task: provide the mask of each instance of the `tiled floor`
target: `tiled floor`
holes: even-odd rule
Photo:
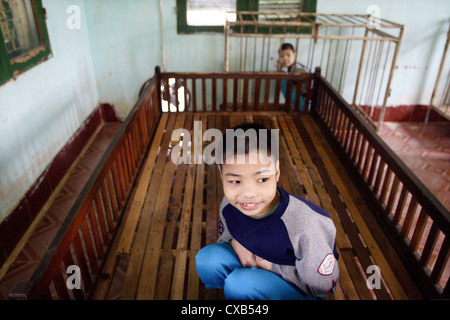
[[[379,134],[386,142],[405,162],[446,207],[450,209],[450,123],[431,123],[426,126],[421,123],[401,123],[385,122]],[[76,169],[71,175],[68,182],[56,199],[46,216],[41,222],[36,230],[5,276],[0,282],[0,299],[6,299],[9,292],[16,282],[27,281],[37,265],[85,183],[120,126],[120,123],[106,123]],[[114,283],[108,299],[117,299],[118,290],[114,290]],[[115,278],[123,279],[123,273]]]
[[[90,175],[106,150],[112,139],[120,127],[121,123],[109,122],[103,125],[92,144],[85,153],[77,166],[71,174],[66,184],[53,203],[47,214],[42,220],[23,249],[9,269],[7,273],[0,282],[0,299],[6,299],[9,292],[16,282],[26,282],[31,276],[34,270],[50,244],[57,231],[88,179]]]
[[[404,122],[400,123],[394,122],[385,122],[380,131],[380,135],[383,139],[391,148],[412,170],[417,176],[443,204],[446,208],[450,210],[450,122],[442,123],[428,123],[430,124]]]

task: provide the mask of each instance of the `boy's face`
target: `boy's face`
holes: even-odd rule
[[[249,155],[245,155],[245,164],[237,164],[238,155],[235,157],[233,165],[224,163],[221,170],[221,178],[223,185],[224,194],[229,203],[246,215],[256,217],[265,215],[272,207],[276,203],[277,184],[280,173],[278,164],[271,161],[268,164],[261,163],[259,157],[256,164],[249,164]]]
[[[281,50],[281,51],[279,55],[279,63],[284,67],[289,67],[293,65],[296,61],[296,54],[293,50],[289,49]]]

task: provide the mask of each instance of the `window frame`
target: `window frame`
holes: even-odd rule
[[[187,24],[187,0],[177,0],[177,34],[185,34],[202,33],[206,32],[211,33],[224,33],[224,26],[192,26]],[[258,11],[258,1],[252,0],[236,0],[236,11]]]
[[[46,12],[42,5],[42,0],[32,0],[32,4],[41,45],[40,46],[25,54],[16,58],[10,59],[7,51],[2,32],[0,31],[0,86],[12,79],[14,79],[20,74],[32,68],[42,62],[48,59],[51,54],[51,50],[47,27],[46,24]]]
[[[224,26],[192,26],[187,24],[187,0],[177,0],[177,33],[180,34],[209,33],[224,33]],[[259,5],[259,0],[236,0],[236,11],[258,11]],[[311,12],[315,13],[317,6],[317,0],[306,0],[305,5],[305,12]],[[296,27],[292,27],[288,30],[291,32],[304,33],[311,33],[311,28],[306,27],[302,27],[298,30]],[[283,27],[280,27],[272,31],[274,33],[283,33],[284,31]],[[254,30],[254,27],[249,26],[245,28],[249,32],[253,32],[250,30]],[[262,29],[258,33],[268,32]],[[242,17],[245,21],[246,16]]]

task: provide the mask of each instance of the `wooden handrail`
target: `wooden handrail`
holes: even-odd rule
[[[196,112],[201,111],[296,111],[307,109],[310,102],[313,74],[308,73],[266,72],[268,73],[255,72],[189,73],[161,73],[162,103],[169,112],[190,111]],[[279,98],[285,97],[284,102]]]
[[[377,218],[393,241],[396,247],[425,296],[432,298],[441,297],[449,297],[449,283],[443,283],[442,274],[448,263],[450,236],[450,213],[442,204],[378,135],[345,101],[320,74],[320,68],[315,72],[311,112],[334,147],[354,179],[368,198]],[[434,265],[430,261],[433,253],[436,257]],[[430,227],[430,232],[423,232]]]
[[[161,114],[160,110],[159,71],[157,68],[155,77],[151,80],[115,136],[81,192],[33,274],[27,283],[17,283],[9,295],[9,299],[83,299],[88,298],[98,276],[101,264],[118,224],[139,171],[141,162],[146,154]],[[70,281],[67,269],[71,265],[79,266],[82,288],[68,288],[65,282]]]
[[[271,111],[275,110],[297,111],[300,103],[300,95],[296,95],[295,104],[291,103],[290,96],[293,91],[300,92],[303,84],[307,84],[306,100],[308,104],[311,97],[311,112],[355,181],[369,201],[376,217],[389,237],[424,296],[432,298],[450,296],[449,283],[441,276],[448,265],[450,241],[450,216],[448,211],[417,178],[413,173],[376,133],[343,99],[320,74],[320,68],[313,74],[263,73],[160,73],[157,67],[156,75],[146,86],[142,94],[100,161],[29,281],[17,284],[8,296],[13,299],[41,299],[45,298],[74,299],[88,298],[101,268],[101,262],[118,224],[149,146],[161,114],[161,102],[170,87],[169,78],[176,93],[181,86],[185,85],[184,98],[192,99],[186,105],[186,111]],[[66,287],[68,265],[80,265],[83,288],[70,290]],[[286,104],[280,105],[278,100],[282,79],[287,81]],[[177,93],[174,98],[177,113],[180,99]],[[198,80],[201,90],[195,87]],[[171,102],[170,94],[167,103]]]

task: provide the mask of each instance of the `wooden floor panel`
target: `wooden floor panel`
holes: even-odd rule
[[[97,285],[93,298],[98,299],[111,298],[111,283],[121,288],[119,296],[123,299],[223,299],[223,293],[219,290],[206,290],[198,277],[195,267],[195,256],[199,249],[216,241],[219,204],[223,197],[221,182],[216,165],[198,164],[174,164],[170,154],[179,141],[171,141],[172,131],[179,128],[188,129],[194,141],[194,132],[203,132],[211,127],[224,130],[245,121],[259,122],[273,129],[280,129],[280,162],[281,174],[279,185],[288,191],[310,200],[328,211],[337,229],[336,243],[339,251],[340,281],[333,299],[406,299],[419,297],[418,292],[380,228],[376,225],[366,204],[311,117],[306,114],[280,113],[178,113],[164,114],[162,118],[123,221],[106,260],[102,278]],[[373,272],[365,273],[372,264],[380,267],[382,278],[379,289],[369,289],[366,282]],[[193,142],[190,156],[194,156],[196,147],[199,155],[210,142],[197,143]]]

